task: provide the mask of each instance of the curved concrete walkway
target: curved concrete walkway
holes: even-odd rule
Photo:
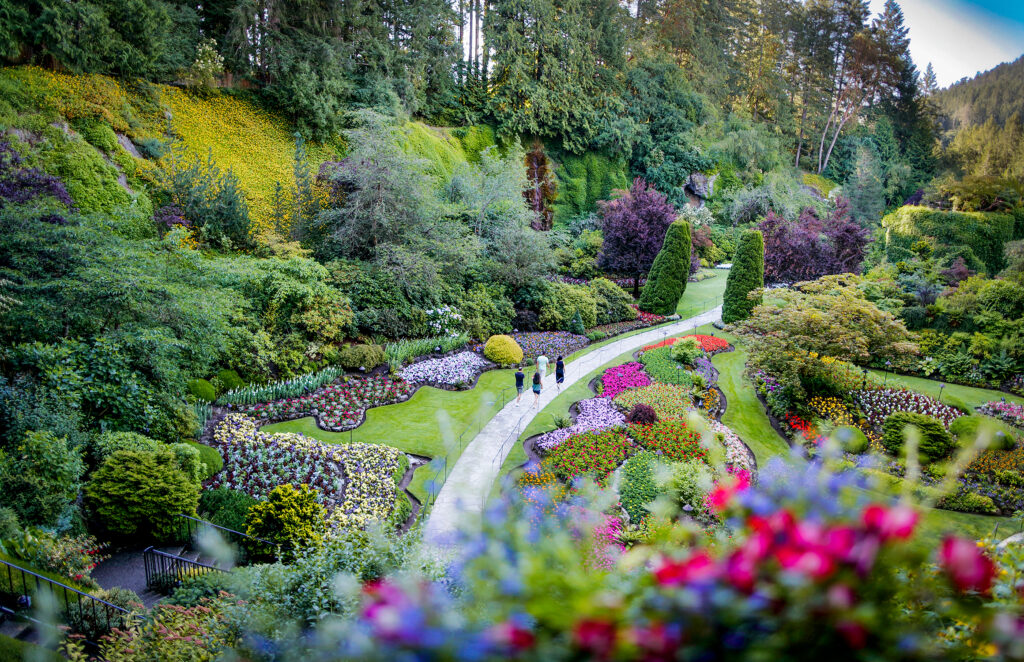
[[[489,421],[466,447],[449,473],[447,479],[438,495],[425,528],[424,537],[429,542],[443,545],[457,529],[459,522],[463,517],[480,513],[507,455],[518,441],[521,431],[560,393],[555,387],[553,373],[545,378],[539,407],[533,408],[534,395],[530,390],[531,370],[527,369],[526,389],[520,403],[510,402]],[[721,316],[721,305],[703,314],[614,341],[567,364],[563,390],[580,380],[600,366],[625,353],[718,320]]]

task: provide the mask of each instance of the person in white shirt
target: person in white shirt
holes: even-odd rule
[[[546,374],[549,360],[545,355],[541,354],[537,359],[537,370],[541,377],[542,382]]]

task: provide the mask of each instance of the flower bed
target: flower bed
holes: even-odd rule
[[[979,412],[1002,420],[1007,423],[1024,429],[1024,405],[998,401],[994,401],[986,403],[977,409]]]
[[[701,435],[696,431],[688,427],[687,422],[680,420],[663,420],[651,425],[635,425],[629,426],[628,431],[640,446],[657,454],[667,461],[684,461],[695,460],[708,461],[706,448],[701,444]]]
[[[577,403],[579,413],[576,420],[572,426],[551,431],[540,436],[536,444],[539,451],[549,452],[566,440],[569,436],[587,431],[604,429],[625,425],[625,416],[606,398],[592,398],[583,400]]]
[[[709,428],[713,433],[722,437],[721,441],[726,451],[726,460],[733,466],[748,471],[754,471],[752,455],[740,438],[728,427],[720,422],[709,418],[707,422]]]
[[[239,414],[227,414],[214,430],[214,442],[222,447],[225,458],[224,469],[211,480],[208,486],[212,488],[223,487],[239,490],[259,499],[265,499],[274,488],[285,483],[309,485],[316,492],[318,500],[328,509],[332,523],[336,526],[362,526],[372,520],[386,521],[394,506],[396,491],[395,473],[401,466],[403,453],[391,447],[358,443],[335,445],[323,443],[295,433],[269,434],[260,432],[253,418]]]
[[[577,351],[589,345],[590,341],[586,336],[578,335],[563,331],[545,331],[541,332],[518,332],[509,334],[522,348],[525,358],[535,359],[544,354],[553,362],[557,356],[567,357]],[[470,351],[482,352],[483,343],[474,343],[469,346]]]
[[[706,412],[710,413],[718,410],[721,403],[721,398],[717,390],[713,389],[709,389],[698,394],[701,401],[700,408]]]
[[[791,412],[786,412],[785,421],[794,437],[798,435],[804,442],[815,445],[819,445],[827,439],[818,432],[812,423]]]
[[[477,376],[491,364],[476,353],[469,351],[464,351],[457,354],[434,359],[430,359],[412,364],[402,369],[398,374],[401,379],[412,384],[435,384],[447,386],[470,385]]]
[[[880,430],[886,418],[894,412],[914,412],[931,416],[937,419],[947,428],[956,419],[964,415],[961,410],[920,394],[904,389],[870,389],[853,391],[852,396],[866,417],[868,425],[875,430]]]
[[[658,415],[659,419],[674,418],[684,418],[693,408],[689,390],[683,387],[667,384],[656,383],[648,386],[623,391],[615,397],[614,402],[621,409],[627,411],[637,404],[641,403],[650,405]]]
[[[694,372],[703,376],[709,388],[717,385],[718,372],[714,367],[710,359],[706,357],[698,357],[694,362]]]
[[[671,357],[671,347],[665,346],[642,352],[640,359],[645,371],[654,381],[664,383],[688,386],[693,385],[693,378],[689,371],[682,364]]]
[[[716,353],[726,350],[729,345],[726,340],[713,336],[699,334],[667,338],[660,342],[643,348],[645,352],[650,350],[673,345],[677,342],[684,339],[691,338],[696,339],[702,350],[710,354]]]
[[[644,371],[644,366],[638,362],[630,362],[606,369],[601,378],[602,390],[601,397],[613,399],[626,390],[649,385],[652,381]]]
[[[569,436],[564,442],[552,450],[548,458],[551,468],[559,478],[566,480],[585,475],[591,475],[600,483],[604,483],[609,475],[630,455],[633,449],[633,444],[629,437],[617,428],[600,431],[590,431]]]
[[[320,427],[331,430],[340,430],[353,428],[360,424],[365,411],[370,408],[400,402],[410,397],[416,388],[410,383],[385,377],[352,378],[345,382],[324,387],[311,394],[272,402],[236,406],[235,410],[262,420],[274,421],[294,419],[312,415],[315,410]]]
[[[634,304],[630,305],[638,312],[638,319],[644,322],[648,326],[659,324],[665,321],[667,317],[639,310],[638,306]]]
[[[598,333],[602,334],[606,337],[610,337],[615,336],[635,330],[647,327],[651,325],[639,318],[637,319],[600,325],[587,330],[587,333],[592,335]]]

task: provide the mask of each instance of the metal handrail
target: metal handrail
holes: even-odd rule
[[[191,523],[194,522],[200,525],[204,525],[215,529],[224,532],[250,540],[258,541],[274,548],[275,544],[267,540],[215,524],[209,521],[187,515],[179,512],[176,516],[187,520],[186,525],[187,531],[191,536]]]
[[[182,570],[188,568],[196,568],[206,572],[214,571],[228,573],[226,569],[160,551],[150,546],[145,549],[143,553],[144,566],[147,588],[158,590],[167,589],[167,585],[160,584],[155,580],[159,577],[169,577],[172,584],[177,585],[184,579]]]

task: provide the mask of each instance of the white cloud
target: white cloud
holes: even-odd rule
[[[1002,16],[980,7],[979,3],[962,0],[902,0],[900,4],[904,12],[906,24],[909,29],[911,55],[921,72],[931,61],[941,86],[947,86],[965,76],[970,77],[980,71],[988,70],[1002,62],[1012,61],[1024,53],[1024,19],[1017,20],[1012,16]],[[876,14],[881,11],[885,0],[870,0],[871,9]]]

